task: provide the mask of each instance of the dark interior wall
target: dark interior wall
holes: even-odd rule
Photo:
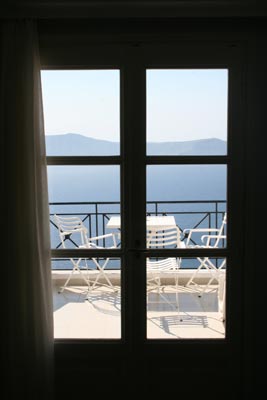
[[[265,223],[262,219],[266,203],[266,166],[264,160],[266,156],[266,119],[264,110],[267,103],[267,54],[266,50],[267,46],[267,38],[266,33],[262,35],[251,35],[248,41],[246,87],[246,91],[247,117],[245,123],[245,135],[247,139],[246,168],[245,174],[246,180],[247,234],[247,244],[245,252],[247,270],[246,279],[244,283],[244,289],[247,293],[245,308],[248,314],[247,324],[244,328],[245,352],[246,359],[245,362],[246,367],[254,377],[255,381],[254,383],[255,387],[263,387],[264,381],[262,372],[259,363],[263,361],[262,350],[265,346],[265,341],[261,326],[264,313],[264,291],[260,290],[258,285],[259,277],[265,275],[265,258],[263,250]]]
[[[81,18],[104,17],[111,18],[122,17],[120,18],[136,17],[134,18],[146,17],[150,18],[159,17],[175,18],[180,17],[194,17],[198,18],[207,17],[254,17],[267,15],[267,10],[265,2],[261,0],[191,0],[187,1],[181,0],[91,0],[61,0],[57,1],[53,0],[5,0],[3,3],[3,16],[10,17],[56,18],[64,18],[69,17]]]
[[[169,372],[171,381],[176,385],[178,391],[199,394],[199,390],[192,383],[191,379],[194,374],[197,383],[206,382],[208,388],[211,380],[219,386],[216,398],[220,398],[220,393],[227,395],[229,399],[250,399],[253,393],[252,376],[257,376],[257,384],[261,383],[259,369],[255,366],[260,357],[264,343],[263,336],[264,302],[260,276],[265,276],[265,255],[262,250],[265,226],[264,218],[266,177],[265,158],[266,115],[267,65],[266,48],[267,41],[266,18],[258,17],[219,18],[218,15],[212,19],[204,15],[203,18],[163,19],[158,16],[148,20],[143,18],[113,19],[108,18],[75,20],[71,19],[55,20],[57,13],[52,17],[43,16],[39,21],[40,42],[44,59],[54,44],[78,39],[102,42],[116,41],[145,40],[155,42],[159,40],[170,41],[174,40],[233,41],[241,41],[244,50],[242,58],[243,90],[243,111],[242,115],[243,133],[239,140],[245,148],[244,178],[245,184],[246,230],[245,234],[243,283],[244,297],[244,322],[240,338],[242,350],[239,355],[238,372],[231,364],[231,357],[226,363],[219,367],[220,359],[214,352],[211,365],[206,362],[206,354],[197,350],[194,364],[190,363],[181,366],[178,359],[176,368],[166,369],[165,384]],[[154,377],[150,376],[149,366],[156,361],[152,356],[144,368],[141,354],[139,355],[140,369],[133,364],[127,354],[121,354],[119,349],[107,350],[105,359],[94,354],[92,363],[92,355],[82,347],[77,351],[73,348],[67,349],[59,343],[56,347],[56,363],[58,398],[66,398],[67,394],[78,395],[84,391],[84,385],[88,385],[88,394],[92,388],[103,386],[102,374],[113,372],[106,381],[107,393],[113,388],[115,393],[123,390],[127,393],[153,390],[157,392],[157,384]],[[9,17],[26,14],[16,9],[13,15],[11,9]],[[72,384],[66,385],[67,376],[72,380]],[[37,14],[32,11],[28,16]],[[212,389],[216,390],[216,386],[211,385]],[[103,13],[106,18],[107,9]]]

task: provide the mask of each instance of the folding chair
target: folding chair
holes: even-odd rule
[[[54,220],[58,229],[61,242],[63,248],[67,248],[66,243],[70,242],[77,248],[93,248],[102,249],[108,247],[99,246],[98,244],[99,240],[111,238],[112,240],[112,246],[107,248],[116,248],[116,238],[114,233],[107,234],[94,237],[88,238],[87,234],[87,230],[82,221],[79,217],[65,217],[54,214]],[[91,284],[88,273],[87,277],[82,273],[80,264],[82,260],[80,257],[77,261],[71,257],[70,260],[73,265],[72,270],[63,286],[61,287],[60,292],[61,293],[65,290],[70,280],[74,276],[75,271],[79,273],[81,277],[88,287],[89,291],[93,289],[98,285],[100,285],[99,279],[102,277],[106,282],[104,285],[111,287],[115,292],[115,288],[106,274],[105,269],[109,261],[109,258],[105,259],[104,264],[101,266],[99,261],[95,258],[92,258],[98,272],[97,277]],[[89,269],[85,258],[85,266],[87,273]]]
[[[59,235],[61,241],[62,247],[65,249],[69,247],[65,244],[70,242],[75,247],[79,247],[80,245],[84,245],[87,241],[87,230],[84,225],[81,219],[77,217],[65,217],[59,216],[55,214],[54,217],[54,221],[58,229]],[[67,279],[62,287],[60,288],[59,293],[62,293],[66,288],[70,280],[73,276],[75,272],[79,273],[83,281],[88,285],[88,278],[82,273],[81,269],[80,264],[82,260],[81,258],[78,259],[70,258],[70,260],[73,265],[73,267]],[[88,269],[87,266],[86,264],[86,269]]]
[[[219,266],[217,266],[211,261],[209,257],[203,257],[205,258],[196,257],[200,264],[194,272],[189,280],[185,286],[189,287],[193,286],[198,291],[200,296],[208,289],[215,289],[210,286],[216,281],[218,286],[222,281],[223,271],[226,267],[226,259],[223,259]],[[226,235],[224,234],[227,221],[227,215],[225,212],[220,229],[213,228],[201,229],[203,228],[189,229],[185,229],[183,232],[186,238],[185,247],[190,248],[218,248],[224,239],[226,241]],[[204,285],[199,285],[199,280],[202,270],[205,270],[209,272],[209,277],[208,282]],[[193,240],[192,236],[195,234],[201,235],[201,233],[206,233],[201,236],[202,245],[191,244]]]
[[[116,237],[115,233],[111,233],[103,235],[88,238],[87,243],[81,246],[79,247],[81,248],[98,249],[112,249],[117,247]],[[96,288],[97,284],[99,286],[105,286],[110,287],[116,293],[119,289],[114,286],[107,275],[105,270],[110,258],[106,258],[101,266],[100,262],[95,258],[93,256],[92,260],[94,263],[98,272],[97,278],[95,280],[91,286],[90,287],[90,283],[88,287],[89,292]],[[97,244],[99,240],[106,239],[111,237],[113,245],[108,247],[104,247]],[[101,277],[105,282],[106,280],[106,283],[100,282]]]

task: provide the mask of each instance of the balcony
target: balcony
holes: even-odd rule
[[[168,273],[161,279],[164,286],[164,297],[154,289],[147,291],[147,337],[151,339],[202,339],[221,339],[225,338],[224,305],[223,295],[218,281],[214,280],[207,286],[212,276],[210,271],[204,268],[198,274],[194,281],[195,285],[186,286],[200,262],[196,258],[181,259],[181,266],[179,270],[179,283],[178,290],[179,308],[174,306],[177,292],[173,285],[174,274]],[[113,258],[105,272],[110,281],[118,290],[113,290],[105,285],[103,278],[99,279],[100,285],[90,292],[83,278],[88,279],[92,282],[97,279],[98,271],[83,264],[82,273],[74,273],[65,291],[58,293],[69,275],[72,265],[68,259],[52,259],[52,275],[54,295],[54,330],[55,338],[116,339],[121,338],[121,313],[120,274],[121,269],[120,260]],[[219,228],[226,206],[225,201],[219,201],[147,202],[147,213],[151,215],[173,215],[181,231],[187,228]],[[54,213],[69,216],[77,215],[84,221],[90,237],[107,233],[106,225],[112,215],[118,215],[120,211],[120,204],[115,202],[101,202],[97,203],[51,203],[51,230],[52,248],[61,248],[59,236],[52,217]],[[70,245],[73,249],[80,244],[71,239]],[[212,260],[219,269],[221,260]],[[224,267],[221,274],[225,276],[226,271]],[[182,234],[182,240],[186,240],[186,236]],[[198,244],[199,237],[194,244]],[[104,240],[101,245],[105,246]]]

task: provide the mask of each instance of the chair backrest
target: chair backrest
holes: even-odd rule
[[[179,262],[178,264],[176,258],[163,258],[165,259],[156,260],[152,261],[151,259],[147,259],[147,271],[150,272],[166,271],[173,270],[177,270],[179,267]]]
[[[79,217],[73,216],[75,217],[65,217],[55,214],[54,217],[54,221],[59,230],[59,234],[63,248],[66,248],[66,240],[68,239],[77,247],[79,246],[71,239],[71,235],[76,234],[78,234],[80,238],[80,242],[79,245],[83,245],[87,243],[87,230],[82,221]]]
[[[178,227],[177,226],[175,227],[163,229],[147,231],[147,248],[159,248],[180,247],[180,231]]]
[[[226,239],[226,232],[225,232],[227,221],[227,213],[225,213],[222,220],[221,226],[216,234],[217,235],[206,235],[202,236],[202,240],[204,237],[206,240],[206,244],[207,246],[216,247],[214,248],[219,247],[219,245],[222,241]],[[212,241],[213,239],[213,243]]]

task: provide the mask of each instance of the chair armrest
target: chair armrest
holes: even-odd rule
[[[201,237],[201,241],[207,246],[210,246],[210,243],[213,238],[215,240],[226,239],[226,235],[204,235],[202,236]],[[206,243],[204,243],[205,241],[206,240],[207,240]]]
[[[89,241],[93,240],[97,240],[105,238],[112,237],[116,234],[112,233],[109,233],[107,234],[101,235],[93,237],[88,238]]]
[[[184,228],[183,233],[192,232],[190,233],[199,232],[219,232],[219,229],[215,228],[187,228],[189,229],[185,229]]]
[[[222,239],[226,239],[226,235],[203,235],[202,237],[201,235],[201,240],[205,238],[209,238],[214,239],[218,238]]]
[[[186,246],[189,246],[192,236],[193,233],[215,233],[220,231],[219,229],[215,228],[191,228],[187,229],[184,229],[183,232],[184,235],[187,240],[186,241]]]
[[[93,245],[93,247],[99,247],[93,243],[91,242],[95,241],[108,238],[112,238],[113,240],[113,246],[111,247],[117,247],[116,237],[116,233],[110,233],[106,234],[93,237],[91,237],[87,239],[89,244]]]
[[[64,236],[65,236],[77,233],[82,233],[82,231],[85,235],[87,234],[87,230],[85,229],[75,229],[71,230],[60,230],[60,234]]]

